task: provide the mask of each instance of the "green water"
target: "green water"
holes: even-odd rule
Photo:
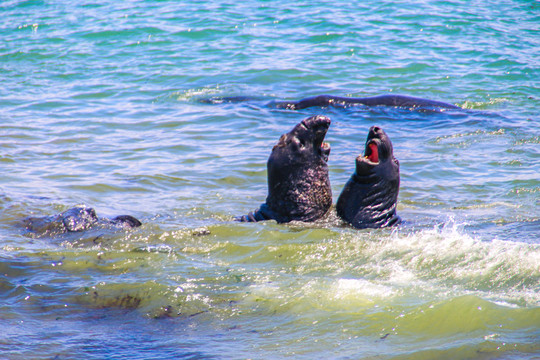
[[[142,1],[138,2],[5,1],[0,3],[0,213],[0,358],[13,359],[249,359],[499,359],[534,359],[540,357],[540,142],[539,107],[540,7],[532,1],[461,2],[457,1],[290,3],[281,1],[205,2]],[[355,230],[338,221],[333,209],[327,217],[313,224],[239,223],[232,220],[257,208],[267,197],[266,162],[273,145],[298,122],[312,114],[325,114],[333,120],[326,139],[332,146],[329,165],[334,202],[354,169],[354,158],[362,151],[369,126],[377,124],[389,135],[402,168],[398,210],[404,224],[392,229]],[[297,100],[312,95],[367,96],[389,93],[412,95],[460,105],[464,111],[429,112],[382,107],[312,108],[296,111],[276,109],[266,104],[274,100]],[[25,230],[20,221],[29,216],[49,216],[79,204],[94,207],[101,217],[132,214],[145,224],[134,230],[99,229],[56,236],[39,236]],[[209,104],[198,101],[215,96],[249,96],[253,100],[236,103]]]

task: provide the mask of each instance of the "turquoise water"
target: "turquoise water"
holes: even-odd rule
[[[10,359],[130,358],[135,359],[273,359],[277,358],[398,359],[532,359],[540,357],[540,112],[540,5],[530,1],[380,1],[361,2],[286,2],[282,1],[204,2],[141,1],[137,2],[5,1],[0,3],[0,167],[0,357]],[[396,229],[355,230],[341,224],[334,213],[314,224],[236,223],[234,217],[255,210],[266,198],[266,161],[277,139],[305,117],[323,113],[333,120],[326,139],[332,146],[329,163],[334,202],[352,172],[370,126],[377,123],[389,134],[402,169],[398,213],[405,222]],[[139,229],[114,232],[99,230],[48,237],[28,233],[20,224],[25,217],[52,215],[79,204],[92,205],[100,216],[134,215],[145,224]],[[435,112],[379,107],[313,108],[297,111],[275,109],[265,104],[274,100],[296,100],[312,95],[369,96],[389,93],[411,95],[457,104],[466,110]],[[199,100],[216,96],[250,96],[254,100],[210,105]]]

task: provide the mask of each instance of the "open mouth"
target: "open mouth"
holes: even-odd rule
[[[326,161],[328,161],[329,154],[331,149],[330,144],[324,141],[326,134],[331,123],[331,119],[325,116],[319,115],[305,119],[301,123],[302,127],[313,134],[313,143],[314,147],[322,158]]]
[[[366,144],[365,155],[364,153],[364,158],[368,160],[372,163],[377,164],[379,163],[379,155],[378,146],[377,142],[373,139]]]
[[[320,155],[324,160],[326,163],[328,160],[331,148],[330,144],[326,142],[322,142],[321,146],[319,148],[319,153]]]

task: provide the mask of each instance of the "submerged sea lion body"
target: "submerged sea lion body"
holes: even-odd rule
[[[432,108],[455,109],[462,109],[459,107],[448,103],[403,95],[382,95],[370,97],[357,98],[349,97],[343,97],[326,95],[317,96],[306,98],[296,102],[282,101],[284,102],[275,102],[275,107],[296,110],[312,107],[340,106],[343,107],[354,105],[377,106],[385,106],[409,108]]]
[[[360,155],[356,159],[356,170],[344,187],[339,197],[336,205],[337,213],[341,218],[357,228],[380,228],[398,224],[401,220],[396,213],[396,209],[400,180],[398,160],[393,155],[393,148],[390,139],[380,127],[372,126],[367,137],[364,156]]]
[[[94,209],[83,206],[77,206],[59,214],[43,217],[32,217],[26,218],[23,222],[26,229],[37,234],[57,234],[69,232],[78,232],[90,229],[95,226],[126,228],[133,228],[143,225],[140,221],[129,215],[121,215],[111,219],[102,218],[98,218]]]
[[[309,222],[317,220],[327,213],[332,203],[332,197],[327,162],[331,147],[323,141],[331,122],[329,118],[324,116],[314,116],[306,119],[295,126],[289,133],[282,135],[278,142],[274,147],[267,163],[268,175],[268,195],[264,204],[256,212],[237,218],[241,221],[259,221],[273,219],[280,223],[285,223],[295,220]]]
[[[298,110],[313,107],[326,107],[330,106],[341,107],[348,107],[357,105],[370,106],[384,106],[405,108],[412,109],[463,109],[457,106],[444,102],[403,95],[381,95],[370,97],[344,97],[328,95],[317,95],[319,96],[310,97],[297,101],[272,101],[267,106],[283,109]],[[227,103],[236,103],[250,101],[260,101],[260,98],[245,96],[228,96],[223,97],[215,97],[200,99],[198,101],[204,103],[218,104]]]

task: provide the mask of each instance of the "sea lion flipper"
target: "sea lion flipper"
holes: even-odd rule
[[[272,215],[268,213],[269,209],[264,209],[268,207],[264,203],[259,209],[254,212],[251,212],[246,215],[241,216],[235,218],[236,221],[245,222],[256,222],[263,221],[275,218],[275,214],[273,215]]]
[[[251,212],[246,215],[242,215],[242,216],[235,217],[235,221],[242,222],[257,222],[257,221],[254,216]]]

